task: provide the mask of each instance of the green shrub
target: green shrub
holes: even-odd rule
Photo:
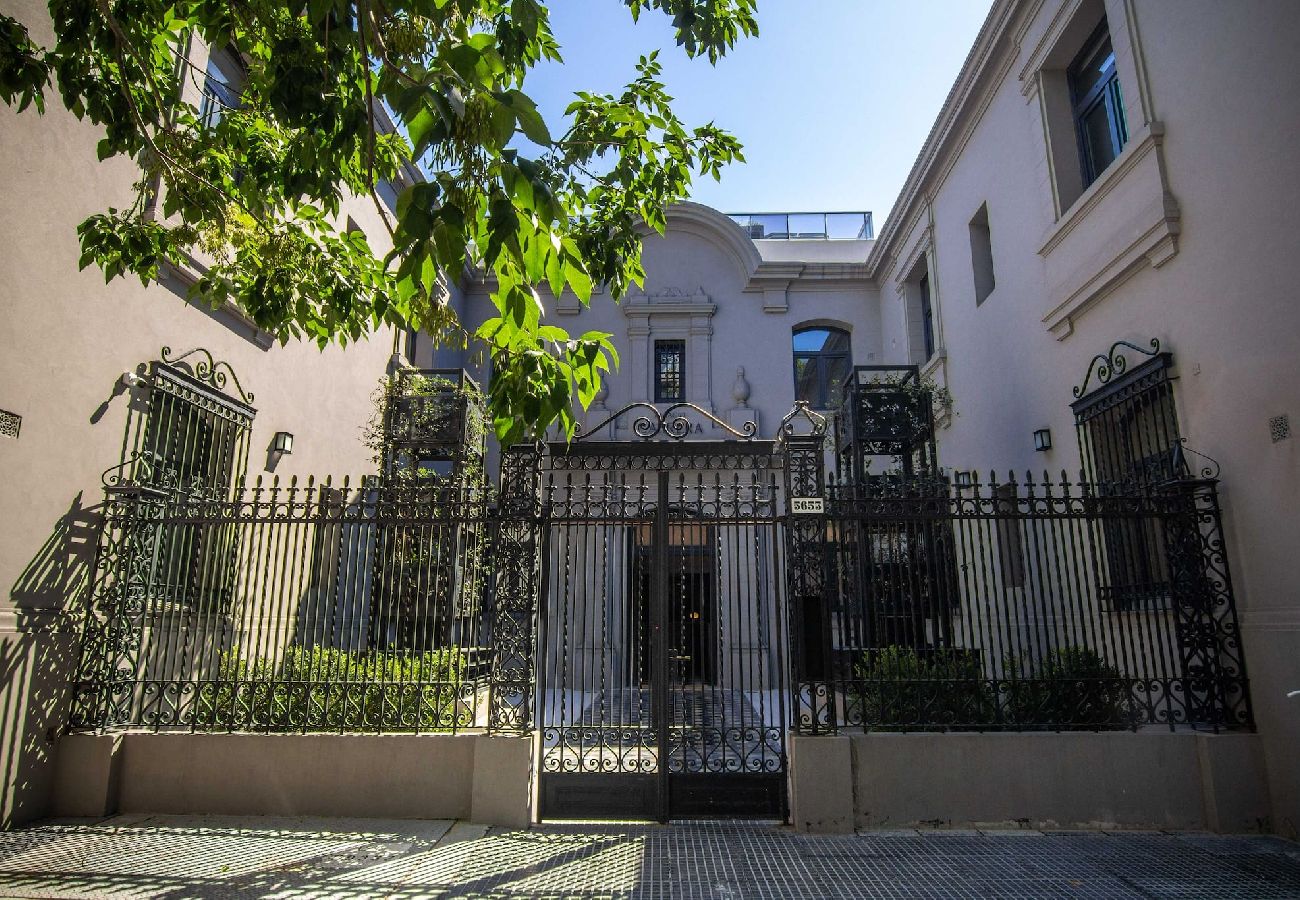
[[[940,728],[978,727],[996,721],[997,713],[995,698],[989,682],[984,676],[977,652],[957,649],[935,649],[919,650],[898,645],[864,652],[857,665],[858,693],[863,724],[874,730],[922,730]]]
[[[264,658],[247,659],[234,650],[223,655],[214,681],[201,684],[195,707],[195,725],[217,728],[269,730],[437,730],[472,724],[472,706],[458,703],[465,671],[465,654],[456,647],[423,653],[351,651],[320,647],[306,648],[295,647],[287,649],[278,665]]]
[[[1033,670],[1031,676],[1023,680],[1014,677],[1006,683],[1006,711],[1009,722],[1025,726],[1034,725],[1085,729],[1130,727],[1131,722],[1130,707],[1131,687],[1119,670],[1090,648],[1070,646],[1051,651]],[[1008,657],[1005,662],[1007,672],[1023,672],[1018,658]]]

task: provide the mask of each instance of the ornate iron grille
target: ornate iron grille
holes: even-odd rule
[[[661,411],[648,404],[633,404],[612,417],[640,415],[630,426],[640,442],[613,443],[588,440],[585,433],[571,445],[551,445],[540,458],[540,649],[535,700],[542,744],[540,789],[543,817],[667,817],[678,815],[783,814],[787,691],[784,672],[785,637],[780,587],[781,555],[775,445],[750,439],[753,429],[734,431],[702,409],[681,403]],[[736,439],[723,441],[684,441],[699,421],[720,427]],[[587,433],[601,433],[608,421]]]
[[[939,479],[896,476],[861,485],[831,484],[826,499],[826,571],[832,573],[824,627],[828,661],[822,672],[796,669],[796,729],[811,734],[848,727],[891,730],[1106,729],[1185,725],[1212,729],[1250,727],[1252,720],[1234,598],[1226,562],[1215,481],[1183,478],[1143,492],[1117,493],[1111,485],[1071,481],[1062,473],[1060,481],[1007,478],[956,488]],[[1102,585],[1108,584],[1106,543],[1117,528],[1159,536],[1154,550],[1168,575],[1166,605],[1117,612]]]

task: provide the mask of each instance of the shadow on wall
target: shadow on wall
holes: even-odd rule
[[[9,828],[45,814],[57,740],[67,718],[68,687],[77,666],[77,625],[80,621],[100,520],[99,510],[84,507],[79,493],[10,589],[8,608],[0,611],[0,771],[3,775],[3,793],[0,797],[0,827]]]

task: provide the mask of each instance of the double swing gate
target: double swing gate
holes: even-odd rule
[[[779,481],[774,443],[765,441],[579,442],[555,447],[541,459],[542,561],[536,710],[541,739],[540,812],[543,818],[655,818],[731,816],[782,817],[785,809],[785,735],[788,712]],[[640,419],[637,434],[673,433],[670,413]]]

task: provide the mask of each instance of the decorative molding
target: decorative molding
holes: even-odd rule
[[[208,269],[192,255],[186,254],[187,262],[182,266],[165,261],[161,266],[158,280],[165,288],[170,286],[166,283],[171,281],[188,302],[193,302],[189,297],[189,290]],[[260,349],[268,349],[275,345],[275,336],[261,327],[233,300],[226,300],[215,312],[233,319],[250,330],[250,338]]]
[[[1162,123],[1154,122],[1134,139],[1121,155],[1046,234],[1038,253],[1046,260],[1082,232],[1085,223],[1100,227],[1093,213],[1148,157],[1152,157],[1156,168],[1148,203],[1124,222],[1107,226],[1104,238],[1127,233],[1135,236],[1121,247],[1103,246],[1093,252],[1104,256],[1104,261],[1090,263],[1083,273],[1076,272],[1051,287],[1055,302],[1042,321],[1059,341],[1072,334],[1074,322],[1144,267],[1161,268],[1178,253],[1177,239],[1181,231],[1181,213],[1178,202],[1169,189],[1162,148],[1164,131]]]
[[[1077,13],[1083,0],[1071,0],[1060,6],[1018,73],[1022,95],[1029,98],[1038,85],[1038,74],[1045,66],[1047,58],[1057,46],[1065,29]]]
[[[1242,628],[1260,632],[1300,632],[1300,607],[1277,607],[1249,608],[1243,609],[1241,613]]]
[[[960,149],[969,139],[1002,80],[1006,77],[1020,51],[1018,43],[1001,51],[1004,55],[990,82],[986,83],[978,109],[961,132],[957,132],[957,121],[968,109],[977,88],[993,63],[1001,39],[1006,36],[1020,0],[995,0],[993,5],[915,161],[888,217],[868,256],[867,263],[869,276],[880,273],[883,262],[891,256],[893,245],[905,232],[894,224],[902,217],[912,218],[910,212],[942,154],[947,154],[946,167],[935,183],[940,185],[960,154]],[[1023,36],[1023,28],[1015,36]]]
[[[922,230],[906,254],[901,256],[902,264],[896,267],[895,274],[895,285],[901,297],[904,291],[904,286],[910,279],[912,273],[923,256],[927,254],[933,242],[933,230],[931,225],[927,224]],[[928,199],[924,208],[930,208]]]
[[[1046,257],[1087,217],[1148,154],[1155,151],[1163,182],[1167,181],[1164,176],[1163,143],[1165,131],[1163,123],[1153,122],[1132,136],[1129,144],[1120,155],[1080,196],[1061,218],[1050,227],[1038,251],[1038,255]],[[1170,195],[1165,198],[1165,202],[1173,206],[1166,212],[1174,218],[1180,216],[1176,200]]]
[[[59,608],[6,606],[0,609],[0,634],[78,634],[79,617],[68,610]]]

